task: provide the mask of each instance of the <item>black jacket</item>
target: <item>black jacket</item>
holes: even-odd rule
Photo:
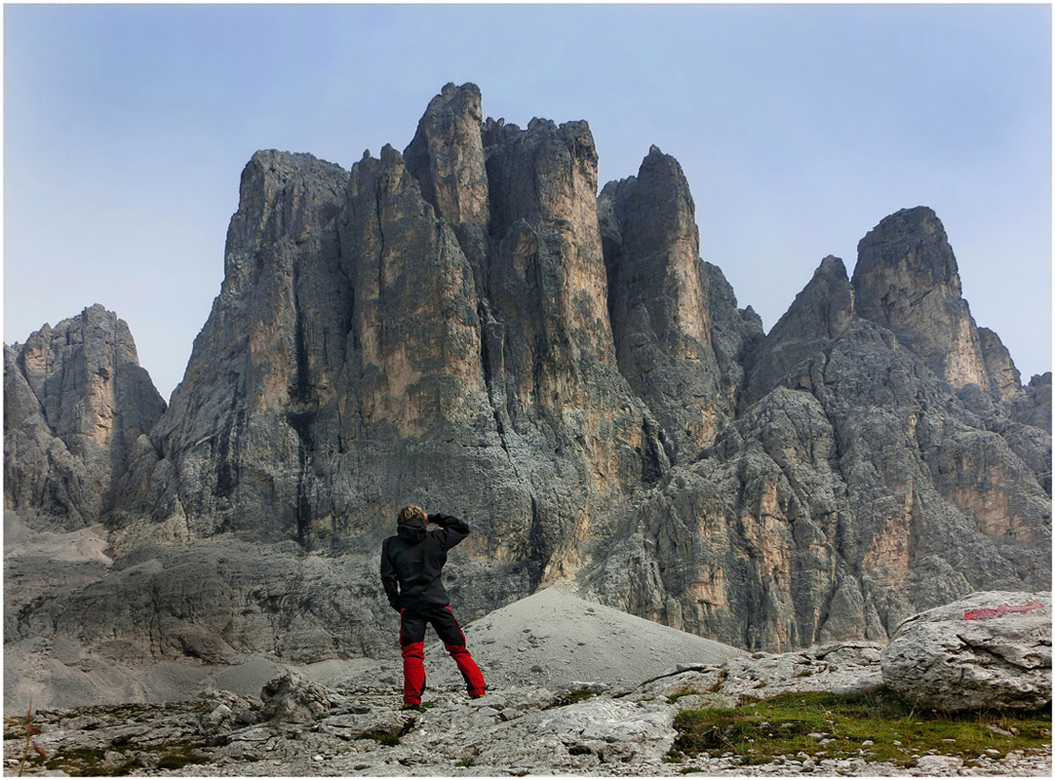
[[[470,532],[468,524],[457,518],[442,514],[431,514],[428,521],[440,526],[440,530],[428,531],[421,520],[413,519],[399,526],[396,535],[388,538],[383,542],[381,561],[381,579],[390,604],[394,609],[415,608],[421,609],[432,606],[445,606],[449,604],[449,597],[441,581],[441,570],[447,559],[447,552],[465,538]]]

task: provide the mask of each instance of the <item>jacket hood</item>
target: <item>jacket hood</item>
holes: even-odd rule
[[[397,533],[400,537],[408,541],[415,543],[419,542],[424,539],[427,533],[424,523],[419,518],[414,518],[398,526]]]

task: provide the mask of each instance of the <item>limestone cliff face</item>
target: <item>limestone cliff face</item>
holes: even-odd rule
[[[463,223],[487,227],[490,219],[490,209],[486,163],[480,129],[483,118],[480,91],[474,84],[467,84],[459,89],[449,83],[430,103],[411,143],[404,152],[407,167],[419,183],[424,197],[434,208],[438,217],[453,225]]]
[[[259,151],[246,166],[227,238],[224,282],[169,409],[121,389],[121,376],[139,377],[124,347],[112,346],[109,362],[72,357],[125,339],[57,327],[5,351],[5,500],[11,508],[62,516],[68,526],[106,520],[114,565],[90,585],[39,607],[22,600],[8,615],[12,636],[31,637],[38,626],[106,652],[110,633],[133,634],[145,659],[261,651],[299,662],[386,651],[378,624],[394,629],[375,575],[378,546],[405,502],[467,517],[474,532],[452,555],[449,584],[468,615],[480,615],[557,578],[574,577],[604,603],[730,644],[774,650],[836,639],[884,639],[901,618],[976,590],[1050,588],[1051,374],[1024,385],[997,334],[975,326],[962,295],[956,262],[940,222],[930,209],[916,208],[887,217],[862,240],[852,278],[839,258],[827,257],[768,335],[751,307],[741,309],[719,268],[700,259],[693,200],[678,161],[652,147],[635,176],[597,188],[597,152],[587,123],[533,119],[526,128],[485,118],[477,87],[448,85],[431,102],[403,153],[389,145],[345,170],[305,154]],[[187,593],[186,582],[201,576],[200,555],[216,562],[206,600]],[[137,600],[131,571],[141,566],[158,601]],[[163,610],[157,620],[104,605],[116,601]],[[101,630],[89,626],[78,604],[93,604]],[[248,562],[255,548],[273,567]]]
[[[780,384],[786,381],[789,374],[806,369],[812,356],[846,331],[856,318],[853,292],[842,261],[829,255],[821,263],[811,280],[796,298],[792,305],[773,328],[753,361],[749,381],[742,396],[742,403],[746,405],[757,401]],[[799,385],[809,386],[811,380],[802,376]]]
[[[97,522],[103,514],[121,505],[135,469],[149,468],[157,458],[147,436],[166,407],[138,360],[135,344],[126,323],[96,304],[75,317],[32,333],[25,344],[5,345],[5,406],[4,411],[5,479],[4,506],[29,518],[38,516],[72,529]]]
[[[312,442],[308,423],[313,416],[333,407],[335,375],[344,357],[350,313],[348,281],[340,270],[336,218],[342,209],[347,174],[340,168],[307,155],[258,151],[242,173],[240,207],[230,222],[225,253],[225,278],[209,318],[197,339],[183,380],[173,393],[171,407],[152,434],[163,455],[145,502],[156,520],[177,518],[195,535],[205,536],[224,530],[252,529],[265,533],[297,533],[305,522],[303,505],[313,457],[336,442]]]
[[[1006,402],[1013,399],[1022,392],[1020,372],[1015,366],[1010,354],[997,334],[988,328],[978,327],[977,332],[980,349],[988,380],[989,388],[995,399]]]

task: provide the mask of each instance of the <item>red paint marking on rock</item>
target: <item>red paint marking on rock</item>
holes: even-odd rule
[[[1031,602],[1024,605],[1018,605],[1014,606],[1002,605],[996,608],[986,608],[968,611],[964,615],[964,620],[984,620],[1012,613],[1021,613],[1041,608],[1043,605],[1037,602]]]

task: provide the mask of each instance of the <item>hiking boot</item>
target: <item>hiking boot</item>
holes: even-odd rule
[[[419,704],[405,704],[401,707],[401,711],[415,711],[420,712],[424,711],[423,705]]]

